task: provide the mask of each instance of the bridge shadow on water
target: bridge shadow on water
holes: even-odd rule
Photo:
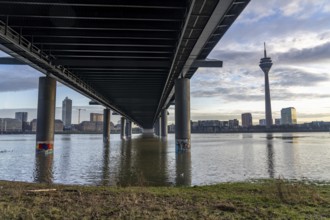
[[[135,186],[186,186],[191,186],[191,152],[175,153],[174,142],[152,136],[141,135],[131,139],[121,140],[110,140],[110,143],[103,143],[102,159],[100,157],[100,171],[95,170],[95,179],[99,180],[94,182],[97,185]],[[34,182],[45,183],[53,183],[54,156],[56,150],[53,154],[36,154],[34,177]],[[97,176],[98,172],[102,175]],[[118,156],[113,156],[115,153]],[[114,153],[114,151],[120,151]]]
[[[175,179],[171,179],[172,174],[169,174],[172,172],[170,164],[170,156],[173,152],[170,151],[175,149],[168,141],[157,137],[145,135],[141,135],[135,138],[121,141],[121,155],[118,176],[116,185],[125,186],[131,185],[146,186],[160,186],[183,185],[191,185],[191,160],[190,151],[182,154],[175,154]]]

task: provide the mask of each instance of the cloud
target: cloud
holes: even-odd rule
[[[281,87],[287,87],[285,88],[296,86],[302,86],[306,87],[315,86],[319,83],[324,82],[330,80],[330,78],[327,74],[323,73],[322,74],[304,71],[304,70],[292,68],[277,68],[272,71],[272,75],[275,80],[272,82],[272,86]]]
[[[40,73],[30,67],[24,65],[22,66],[8,65],[4,65],[0,70],[0,79],[1,77],[0,86],[0,92],[22,91],[26,90],[37,89],[38,87],[38,79],[41,75]]]
[[[330,60],[330,41],[328,42],[311,48],[297,49],[292,49],[287,52],[278,54],[276,55],[277,57],[278,62],[283,63],[281,64],[301,63],[305,63],[309,62],[310,63],[319,61],[323,61]]]
[[[329,12],[329,8],[328,0],[317,0],[319,1],[311,0],[297,0],[293,1],[281,0],[266,0],[268,1],[260,0],[251,1],[245,10],[242,14],[242,18],[240,22],[244,22],[249,23],[259,22],[262,20],[266,20],[275,16],[292,17],[296,19],[308,19],[316,14],[325,13]]]
[[[249,71],[249,69],[241,71],[238,69],[229,69],[231,70],[221,72],[220,70],[216,70],[208,71],[204,70],[197,73],[193,79],[192,84],[191,93],[193,97],[202,98],[218,97],[220,99],[227,102],[244,101],[252,102],[264,100],[264,76],[261,72],[261,70],[253,70]],[[314,86],[316,86],[322,82],[329,81],[330,79],[329,75],[310,72],[295,68],[289,68],[282,67],[274,69],[271,73],[270,78],[271,96],[274,101],[294,100],[324,98],[329,98],[330,94],[325,94],[312,90]],[[295,89],[297,87],[304,87],[304,90],[300,91]],[[310,92],[306,92],[308,87],[312,88]]]
[[[267,55],[271,57],[273,61],[274,65],[280,66],[289,65],[305,65],[308,63],[314,63],[321,62],[330,61],[330,41],[319,45],[300,49],[292,48],[285,52],[280,52],[268,51]],[[257,67],[261,58],[263,57],[263,47],[259,48],[255,48],[248,51],[233,50],[229,49],[225,50],[215,50],[208,56],[211,58],[219,59],[224,61],[224,68],[229,67],[231,68],[236,66],[240,68]],[[319,36],[319,38],[324,38],[329,37],[330,40],[330,31]]]

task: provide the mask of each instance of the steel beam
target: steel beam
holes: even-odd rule
[[[0,57],[0,65],[27,65],[27,64],[14,58],[8,57]]]
[[[152,67],[162,67],[166,68],[171,63],[168,61],[156,61],[152,60],[136,61],[138,60],[132,61],[112,60],[105,60],[85,59],[86,60],[78,59],[62,59],[58,60],[54,60],[52,63],[55,65],[72,66],[79,67],[83,67],[85,66],[90,68],[95,67],[113,67],[111,68],[123,67],[127,68],[134,67]]]

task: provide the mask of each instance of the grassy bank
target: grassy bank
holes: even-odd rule
[[[330,185],[319,185],[288,182],[281,180],[269,181],[271,180],[254,183],[227,183],[210,186],[194,187],[127,187],[123,188],[113,187],[48,185],[12,182],[0,181],[0,219],[106,219],[236,219],[330,219]]]

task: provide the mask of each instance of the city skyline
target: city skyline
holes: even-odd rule
[[[330,121],[330,94],[328,89],[330,82],[330,29],[328,22],[330,15],[330,7],[327,1],[310,1],[304,0],[288,1],[267,1],[255,0],[250,3],[208,57],[224,60],[224,67],[217,69],[200,68],[191,80],[191,119],[195,121],[213,119],[218,120],[239,119],[241,114],[245,112],[251,112],[253,116],[253,123],[256,124],[258,120],[264,118],[264,91],[263,72],[258,68],[258,63],[263,54],[262,42],[267,41],[267,51],[274,64],[269,74],[272,105],[273,118],[280,118],[280,112],[282,108],[293,106],[297,109],[298,123],[308,122],[317,120]],[[37,105],[37,95],[38,79],[42,74],[26,66],[6,66],[0,65],[0,75],[2,79],[0,83],[0,117],[6,117],[6,114],[10,114],[10,109],[14,109],[11,117],[14,117],[14,111],[24,111],[24,109],[35,109]],[[58,83],[56,106],[60,107],[63,99],[67,96],[73,100],[73,123],[77,123],[75,106],[83,106],[94,112],[101,113],[103,108],[99,106],[88,106],[89,99]],[[169,111],[169,123],[173,120],[174,111],[172,106]],[[82,120],[88,120],[89,112],[82,112]],[[112,115],[112,121],[116,123],[120,117]],[[56,111],[56,118],[60,118],[61,112]],[[5,56],[1,51],[0,56]]]

